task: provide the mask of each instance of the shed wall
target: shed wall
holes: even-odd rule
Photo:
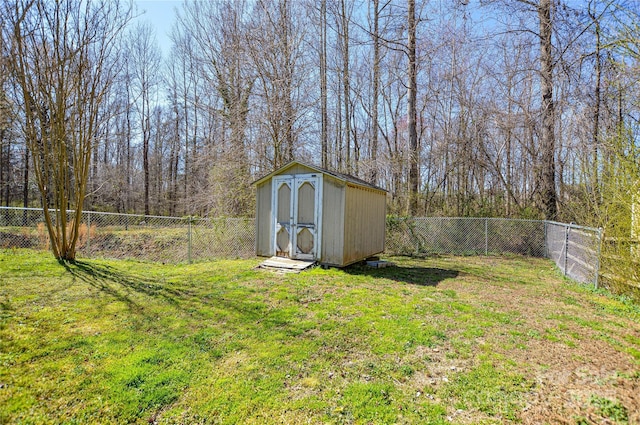
[[[314,170],[301,164],[294,164],[294,165],[276,174],[277,175],[288,175],[307,174],[311,173],[316,174],[321,174]]]
[[[344,220],[344,252],[342,264],[347,265],[384,251],[386,211],[386,196],[384,192],[347,183],[346,190]]]
[[[342,266],[344,246],[344,226],[345,194],[346,184],[326,174],[323,177],[322,231],[321,250],[320,262],[324,264]]]

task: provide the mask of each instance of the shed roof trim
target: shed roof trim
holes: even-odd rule
[[[252,183],[258,185],[296,165],[300,165],[312,169],[319,173],[327,174],[339,180],[385,192],[386,190],[374,185],[354,176],[324,169],[310,164],[298,161],[292,161],[287,164]]]

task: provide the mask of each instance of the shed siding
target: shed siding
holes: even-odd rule
[[[278,175],[288,175],[307,174],[312,173],[321,174],[316,172],[316,171],[301,164],[296,164],[291,167],[277,174]]]
[[[386,203],[386,194],[380,191],[351,184],[347,184],[346,191],[344,233],[344,247],[343,264],[349,264],[363,259],[367,257],[384,251]]]
[[[271,179],[257,187],[257,195],[256,202],[257,206],[256,225],[256,254],[259,256],[270,256],[274,255],[273,248],[273,237],[272,232],[273,224],[271,221],[272,195],[272,188]]]
[[[344,246],[344,228],[345,192],[346,184],[326,174],[323,177],[322,233],[321,248],[321,256],[320,261],[324,264],[342,266],[342,262]]]

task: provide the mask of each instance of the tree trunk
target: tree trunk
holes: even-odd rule
[[[342,72],[344,115],[344,122],[345,126],[344,131],[345,144],[344,145],[345,153],[346,171],[350,173],[352,168],[351,159],[351,145],[350,141],[351,135],[351,118],[350,105],[351,101],[350,92],[349,48],[350,41],[349,36],[349,20],[347,16],[346,4],[346,0],[341,0],[342,17],[342,42],[343,46],[342,51],[343,67]]]
[[[144,115],[145,113],[143,108],[143,162],[144,184],[144,215],[150,215],[149,198],[149,183],[150,179],[149,162],[149,149],[150,145],[149,122],[149,117]]]
[[[27,208],[29,205],[29,177],[30,161],[30,157],[29,159],[30,154],[28,146],[25,143],[24,171],[23,178],[23,207]]]
[[[538,7],[538,12],[540,28],[540,48],[542,107],[541,164],[541,193],[543,209],[546,220],[555,220],[557,216],[557,199],[555,181],[556,174],[555,169],[555,138],[554,134],[555,120],[553,93],[553,73],[552,40],[551,0],[540,0]]]
[[[601,92],[601,43],[600,32],[601,34],[600,22],[596,16],[594,11],[589,10],[589,15],[595,25],[596,46],[595,47],[595,78],[594,101],[593,124],[593,129],[592,142],[593,146],[592,169],[592,190],[596,200],[599,200],[598,191],[599,193],[599,175],[598,166],[599,162],[598,158],[599,148],[599,122],[600,114]]]
[[[373,61],[372,115],[372,128],[370,152],[371,167],[370,182],[377,185],[378,171],[377,159],[378,143],[378,104],[379,94],[380,72],[380,48],[379,17],[380,13],[379,6],[379,0],[373,0],[374,14],[374,21],[373,40],[374,44]]]
[[[408,125],[409,149],[409,215],[417,215],[418,205],[419,170],[418,168],[419,156],[417,134],[417,119],[416,100],[417,82],[416,59],[416,31],[415,8],[415,0],[408,0],[408,57],[409,61],[408,68]]]
[[[321,164],[324,169],[328,168],[328,116],[327,93],[327,19],[326,0],[321,0],[320,25],[321,41],[320,54],[320,80],[321,102],[321,119],[322,123],[321,134]]]

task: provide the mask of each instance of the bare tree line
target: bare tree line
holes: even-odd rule
[[[626,188],[635,187],[626,164],[638,163],[637,135],[640,106],[636,98],[640,33],[637,4],[621,0],[585,0],[577,3],[555,0],[483,1],[357,0],[222,0],[184,3],[171,30],[172,50],[163,58],[152,27],[127,19],[116,51],[101,66],[117,69],[96,109],[98,126],[92,130],[88,169],[70,168],[86,174],[88,184],[83,203],[84,208],[151,214],[190,215],[253,215],[253,181],[296,158],[362,178],[389,190],[390,213],[425,215],[543,217],[598,225],[614,181],[627,175]],[[34,178],[33,147],[24,131],[31,113],[17,81],[21,73],[40,73],[36,70],[10,67],[15,51],[3,47],[0,101],[0,203],[4,205],[39,205],[47,196]],[[3,7],[3,45],[14,46],[17,5],[42,2],[13,0]],[[37,48],[35,41],[24,38],[26,52]]]

